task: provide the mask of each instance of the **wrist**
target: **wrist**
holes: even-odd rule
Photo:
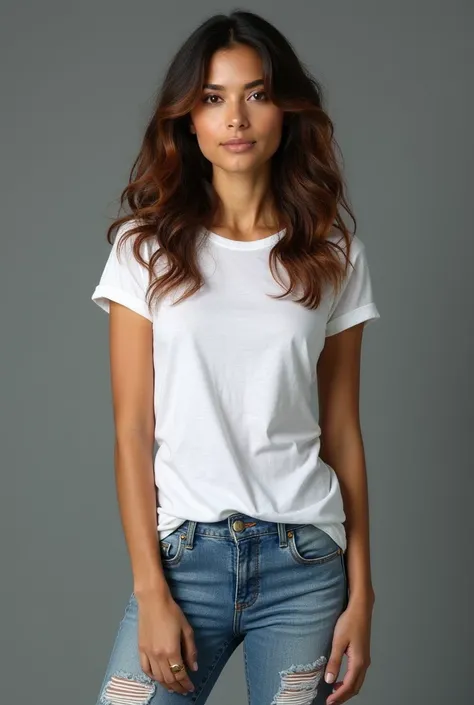
[[[349,604],[354,604],[358,605],[362,607],[373,607],[375,600],[375,593],[373,588],[367,588],[363,589],[355,589],[353,590],[349,589]]]
[[[137,599],[145,598],[149,596],[157,597],[159,598],[169,596],[170,592],[169,586],[165,578],[155,580],[151,582],[134,582],[134,586],[133,590],[134,594]]]

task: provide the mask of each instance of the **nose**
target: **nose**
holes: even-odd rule
[[[228,127],[239,127],[239,128],[248,126],[248,119],[246,115],[245,111],[240,104],[236,104],[235,106],[230,108],[229,113],[227,117],[227,121]]]
[[[228,124],[228,128],[235,128],[242,129],[248,126],[246,125],[248,124],[246,120],[242,118],[234,118],[236,119],[232,119]]]

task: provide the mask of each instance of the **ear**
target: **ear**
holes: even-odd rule
[[[191,122],[190,127],[190,129],[191,133],[195,134],[196,133],[194,125]]]

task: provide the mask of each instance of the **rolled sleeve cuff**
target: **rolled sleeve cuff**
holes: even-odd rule
[[[121,289],[108,285],[98,285],[90,298],[101,308],[109,314],[110,309],[109,302],[111,300],[123,305],[151,321],[153,320],[148,307],[144,301]]]
[[[333,335],[362,322],[371,322],[381,317],[375,303],[370,303],[338,316],[326,324],[326,337]]]

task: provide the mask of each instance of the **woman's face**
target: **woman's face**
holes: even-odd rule
[[[259,54],[252,48],[246,45],[239,45],[233,48],[217,51],[212,57],[200,100],[190,113],[192,125],[190,130],[195,133],[200,148],[203,154],[214,166],[229,172],[245,172],[257,169],[270,158],[278,148],[281,138],[283,110],[272,103],[263,91],[263,75],[262,64]],[[243,151],[232,151],[222,145],[232,137],[252,141],[252,147]]]

